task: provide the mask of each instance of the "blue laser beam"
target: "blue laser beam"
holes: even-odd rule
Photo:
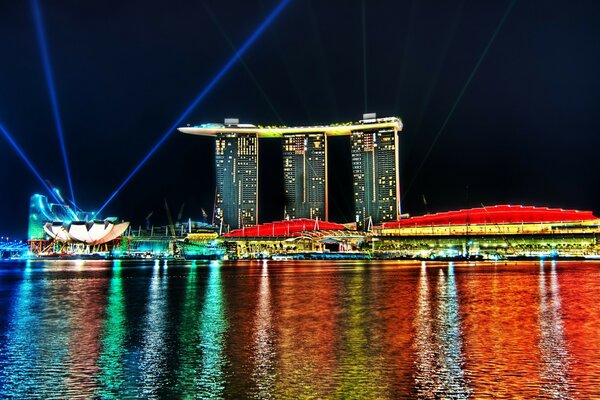
[[[275,108],[270,99],[256,77],[242,57],[239,61],[246,71],[248,75],[263,98],[270,108],[277,120],[283,125],[283,120],[280,115]],[[212,21],[234,53],[238,50],[237,49],[208,5],[204,0],[202,3],[201,3]]]
[[[99,209],[96,215],[99,215],[104,209],[150,158],[181,123],[207,95],[213,88],[242,56],[281,12],[288,4],[292,0],[282,0],[277,6],[266,18],[240,48],[236,51],[232,57],[212,79],[208,84],[177,119],[148,153],[117,188]]]
[[[4,124],[0,123],[0,129],[7,140],[29,168],[32,172],[47,190],[60,205],[62,203],[56,194],[43,178],[25,154],[17,144],[10,133],[8,131],[3,125]]]
[[[57,132],[59,139],[60,146],[64,163],[72,202],[75,204],[75,197],[65,143],[61,118],[60,116],[58,102],[55,88],[47,43],[45,35],[40,6],[38,0],[31,0],[32,12],[34,19],[41,58],[43,63],[44,72],[48,88],[50,98]]]
[[[362,26],[362,45],[363,67],[363,74],[364,104],[364,113],[368,112],[368,105],[367,101],[368,97],[367,76],[367,51],[366,46],[367,48],[366,31],[366,3],[365,5],[366,0],[362,0],[361,4],[361,8],[362,20],[361,18]]]

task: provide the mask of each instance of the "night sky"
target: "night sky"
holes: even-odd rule
[[[510,203],[592,210],[600,216],[599,132],[600,74],[600,6],[597,1],[516,1],[485,55],[480,59],[512,1],[293,0],[244,55],[245,68],[239,61],[182,123],[191,125],[237,117],[243,123],[301,125],[360,120],[364,111],[402,118],[404,126],[400,142],[402,208],[412,215],[474,206]],[[105,1],[40,1],[77,203],[86,210],[98,209],[234,53],[231,44],[239,48],[278,3],[270,0],[218,1]],[[69,191],[29,1],[5,1],[0,4],[0,120],[42,174],[67,195]],[[102,216],[120,216],[138,226],[151,211],[154,224],[166,223],[163,198],[168,202],[175,220],[183,203],[183,218],[200,219],[202,208],[211,213],[215,193],[214,140],[174,132],[108,206]],[[0,135],[0,234],[26,238],[29,195],[45,189],[4,139]],[[282,218],[284,201],[280,140],[260,142],[260,222]],[[333,138],[330,142],[330,219],[338,221],[353,220],[349,139]],[[439,131],[453,108],[444,130]]]

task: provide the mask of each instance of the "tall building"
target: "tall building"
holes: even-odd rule
[[[290,219],[304,218],[327,220],[327,141],[325,133],[297,133],[283,136],[283,161],[286,202],[286,212]]]
[[[373,130],[356,130],[351,133],[351,150],[356,220],[358,228],[366,229],[370,225],[378,225],[384,222],[394,221],[398,219],[400,213],[399,206],[399,187],[397,141],[397,134],[395,129],[378,129]]]
[[[397,132],[402,131],[402,122],[397,117],[377,118],[375,114],[365,114],[360,122],[337,123],[329,125],[291,127],[283,126],[258,126],[250,124],[240,124],[238,119],[226,119],[223,124],[211,123],[177,128],[183,133],[216,138],[216,164],[217,196],[215,213],[226,228],[235,229],[258,224],[258,141],[266,139],[281,139],[283,147],[284,182],[287,201],[286,212],[291,219],[303,218],[328,220],[327,161],[327,136],[350,136],[352,151],[352,165],[354,177],[354,193],[357,224],[364,229],[371,224],[397,220],[400,213],[397,144]]]
[[[216,137],[216,178],[217,188],[215,212],[222,223],[232,229],[240,228],[257,224],[258,220],[258,139],[256,134],[220,133]]]

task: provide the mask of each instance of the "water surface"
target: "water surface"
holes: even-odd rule
[[[381,261],[194,262],[86,261],[0,262],[0,398],[259,398],[390,398],[599,398],[600,392],[600,262],[463,263],[425,263]]]

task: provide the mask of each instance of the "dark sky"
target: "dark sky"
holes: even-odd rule
[[[600,4],[596,1],[517,1],[501,28],[434,147],[433,142],[509,5],[510,1],[426,1],[294,0],[243,56],[247,69],[238,62],[183,123],[220,122],[226,117],[239,117],[242,123],[306,125],[360,120],[363,111],[402,118],[405,128],[401,136],[401,188],[404,212],[415,214],[497,203],[527,204],[591,210],[600,215],[599,143],[598,112],[600,101]],[[86,210],[98,209],[233,54],[229,42],[240,46],[278,2],[270,0],[216,1],[40,1],[77,201]],[[5,1],[0,4],[0,119],[42,174],[68,195],[68,188],[29,1]],[[175,217],[184,202],[184,217],[200,218],[202,208],[211,211],[214,197],[214,141],[175,132],[109,205],[103,216],[115,215],[139,225],[152,210],[155,224],[167,222],[162,199],[167,200]],[[0,176],[2,180],[0,234],[26,238],[29,195],[45,190],[4,139],[0,136]],[[283,179],[280,143],[276,140],[260,144],[260,221],[280,219],[283,212]],[[330,143],[330,216],[337,221],[352,219],[352,204],[349,141],[335,137]]]

